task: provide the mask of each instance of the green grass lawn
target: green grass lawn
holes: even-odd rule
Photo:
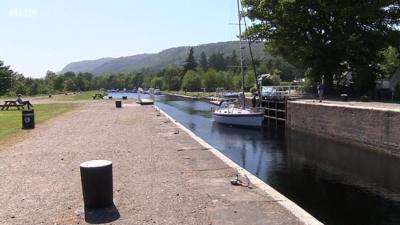
[[[0,111],[0,144],[5,143],[16,134],[21,131],[22,123],[22,111],[18,110],[12,110],[6,111],[8,110]],[[66,104],[49,104],[35,105],[33,109],[35,114],[35,123],[37,124],[47,120],[58,115],[73,109],[77,107],[79,104],[70,103]]]

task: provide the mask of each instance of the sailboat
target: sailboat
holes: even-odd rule
[[[239,23],[240,57],[241,86],[241,96],[243,99],[241,102],[241,107],[236,106],[235,102],[231,101],[223,101],[218,109],[213,112],[213,118],[214,122],[229,125],[236,126],[257,127],[261,127],[264,117],[264,113],[265,112],[249,108],[246,108],[245,102],[244,83],[243,56],[243,51],[244,47],[242,44],[242,35],[241,24],[242,18],[240,6],[240,0],[237,0],[238,14]]]

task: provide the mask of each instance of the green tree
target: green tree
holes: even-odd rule
[[[163,85],[163,81],[161,77],[154,77],[151,81],[151,87],[156,88],[157,88],[161,89]]]
[[[227,57],[226,61],[228,65],[226,66],[230,66],[235,72],[237,69],[237,68],[239,65],[240,64],[235,50],[233,50],[231,56],[229,57]]]
[[[13,78],[15,74],[14,71],[11,70],[9,66],[5,66],[3,62],[1,60],[0,63],[0,95],[3,95],[7,93],[11,88]]]
[[[192,70],[196,70],[197,64],[197,63],[194,57],[194,52],[193,48],[190,48],[188,56],[186,60],[185,61],[184,70],[187,71]]]
[[[217,79],[216,75],[217,73],[214,69],[210,69],[202,75],[202,87],[206,89],[206,91],[214,91],[217,86]]]
[[[167,90],[174,91],[176,91],[180,89],[181,75],[181,71],[177,68],[165,68],[160,72],[160,76],[162,76],[163,84],[163,88]]]
[[[147,76],[144,76],[143,81],[141,86],[144,88],[150,88],[151,86],[151,82],[153,78],[153,77],[149,75],[145,75]]]
[[[192,70],[188,70],[190,71],[187,71],[182,81],[181,89],[187,91],[200,91],[201,89],[201,80],[199,75],[194,71]]]
[[[396,69],[400,67],[400,54],[398,49],[391,46],[390,46],[381,52],[382,60],[381,65],[380,63],[380,68],[383,74],[384,79],[385,78],[389,78],[393,75],[396,70]]]
[[[62,90],[67,91],[77,91],[79,90],[77,86],[74,81],[75,80],[71,78],[67,78],[64,83],[64,89]]]
[[[251,70],[247,70],[245,74],[244,81],[245,87],[245,91],[249,91],[250,89],[251,88],[255,86],[256,85],[255,81],[254,72]]]
[[[368,84],[374,83],[375,76],[369,75],[376,72],[376,67],[379,57],[379,52],[389,45],[399,46],[400,32],[396,27],[400,24],[400,2],[396,0],[384,0],[380,1],[366,0],[353,0],[341,1],[321,0],[317,1],[313,0],[296,1],[280,0],[242,0],[247,16],[260,22],[249,27],[246,32],[252,39],[259,39],[265,41],[267,47],[272,54],[281,56],[294,66],[304,70],[309,69],[309,75],[316,82],[324,75],[326,88],[332,87],[334,77],[339,77],[345,71],[352,70],[355,77],[356,82],[366,80]],[[369,89],[374,85],[369,85],[365,87]]]
[[[221,70],[226,70],[227,67],[225,58],[223,53],[219,52],[220,53],[213,53],[209,58],[209,67],[214,69],[218,71]]]
[[[209,66],[207,58],[204,52],[205,51],[201,52],[200,59],[199,63],[202,70],[203,69],[205,71],[207,71]]]
[[[74,79],[73,79],[76,86],[79,91],[87,91],[89,88],[89,81],[85,78],[86,77],[80,74],[78,74],[78,76]]]

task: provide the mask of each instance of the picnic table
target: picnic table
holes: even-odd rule
[[[4,109],[8,110],[10,106],[11,107],[14,107],[18,109],[19,111],[21,107],[23,110],[24,108],[24,106],[23,105],[18,103],[17,101],[13,100],[6,100],[5,102],[4,100],[4,105],[2,105],[1,110],[5,110]]]
[[[95,99],[97,98],[97,97],[101,99],[105,96],[104,95],[99,93],[97,93],[92,96],[94,100]]]

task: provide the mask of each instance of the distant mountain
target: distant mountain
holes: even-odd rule
[[[160,70],[168,66],[174,67],[183,65],[189,51],[190,47],[186,46],[187,47],[179,47],[167,49],[155,54],[142,54],[116,58],[103,58],[95,60],[88,60],[70,63],[63,68],[59,73],[64,73],[70,71],[77,73],[78,72],[89,72],[94,74],[126,72],[137,72],[143,69],[148,69],[156,71]],[[199,60],[201,52],[204,51],[208,57],[213,53],[223,53],[227,56],[232,54],[234,49],[239,58],[239,41],[232,41],[230,42],[223,42],[206,44],[194,46],[194,54],[197,61]],[[253,54],[256,59],[265,60],[272,57],[264,51],[263,43],[254,43],[252,46]],[[249,52],[246,44],[245,47],[245,57],[249,59]]]

